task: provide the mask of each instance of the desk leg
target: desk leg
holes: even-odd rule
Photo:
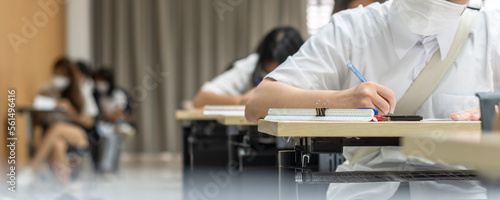
[[[233,150],[236,148],[238,140],[236,140],[239,133],[239,126],[226,126],[227,142],[227,150],[228,154],[227,171],[231,176],[229,187],[226,191],[227,193],[227,199],[238,199],[242,190],[242,177],[239,176],[241,171],[237,169],[241,169],[241,163],[237,162],[237,158],[236,153],[238,153]]]
[[[26,111],[26,116],[27,120],[26,125],[26,137],[27,141],[28,153],[30,157],[33,156],[33,121],[32,112],[28,111],[27,113]]]
[[[237,162],[236,157],[237,159],[237,152],[233,151],[236,146],[237,141],[235,139],[239,133],[239,128],[240,127],[232,125],[234,126],[227,126],[226,129],[227,138],[228,160],[227,167],[229,172],[232,173],[241,173],[242,167],[242,163],[238,163],[238,168],[239,172],[235,172],[235,168],[234,164],[236,164]]]
[[[190,199],[189,197],[189,193],[195,186],[193,170],[194,170],[194,163],[193,144],[195,141],[194,137],[192,135],[191,131],[192,127],[188,127],[190,128],[184,128],[183,131],[183,144],[184,142],[183,155],[183,199],[186,200]]]
[[[278,160],[279,164],[279,200],[292,200],[297,199],[297,185],[295,182],[295,169],[296,163],[295,158],[296,152],[293,150],[283,150],[279,152]]]

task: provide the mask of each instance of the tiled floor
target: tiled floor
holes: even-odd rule
[[[0,200],[104,200],[135,200],[139,199],[156,200],[178,200],[182,199],[182,175],[180,155],[176,155],[164,154],[165,155],[147,156],[137,156],[125,155],[121,162],[121,167],[116,177],[107,179],[94,175],[88,162],[84,164],[80,177],[70,188],[63,188],[58,182],[51,171],[47,168],[37,175],[37,180],[28,188],[20,189],[14,194],[5,190],[0,191]]]

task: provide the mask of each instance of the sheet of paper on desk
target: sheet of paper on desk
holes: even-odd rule
[[[450,118],[425,118],[421,121],[455,121]]]
[[[245,106],[222,106],[208,105],[204,107],[203,115],[213,115],[232,116],[244,116],[245,112]]]
[[[265,118],[265,120],[278,120],[301,121],[377,121],[374,116],[375,112],[371,109],[327,109],[325,112],[325,116],[317,116],[317,111],[314,109],[269,109],[268,114]]]
[[[56,108],[57,102],[55,98],[45,96],[41,95],[39,95],[35,97],[33,105],[33,108],[37,110],[55,110]]]

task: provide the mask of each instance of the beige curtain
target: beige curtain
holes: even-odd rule
[[[290,25],[300,30],[303,36],[307,36],[306,19],[306,0],[93,0],[94,45],[94,64],[97,68],[108,67],[115,71],[118,85],[129,91],[134,102],[134,115],[138,130],[136,137],[128,141],[128,150],[134,152],[180,151],[181,147],[181,123],[175,120],[175,111],[181,108],[181,101],[192,99],[202,84],[225,70],[232,61],[246,56],[255,50],[260,39],[270,30],[279,25]]]

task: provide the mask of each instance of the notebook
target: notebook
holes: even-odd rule
[[[265,118],[265,120],[275,120],[298,121],[309,121],[307,120],[316,121],[377,121],[374,110],[372,109],[327,109],[322,111],[321,110],[322,114],[318,113],[318,109],[269,109],[268,114]],[[319,115],[325,115],[323,116],[317,116]]]
[[[240,106],[241,105],[235,106],[220,106],[212,105],[208,105],[204,107],[203,115],[213,115],[232,116],[244,116],[245,114],[245,107],[244,105]]]

